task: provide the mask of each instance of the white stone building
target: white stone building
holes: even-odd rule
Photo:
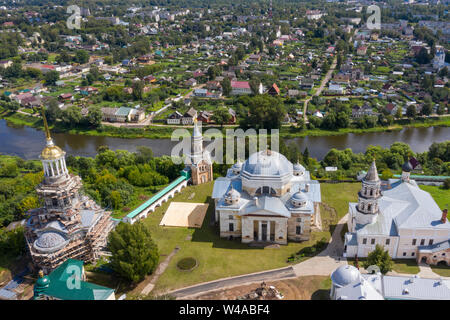
[[[320,185],[317,181],[311,181],[309,173],[303,166],[298,163],[294,165],[282,155],[269,149],[252,154],[244,163],[238,161],[229,169],[226,177],[218,178],[215,182],[212,197],[215,201],[215,221],[220,224],[220,237],[241,238],[243,243],[250,243],[256,241],[286,244],[288,240],[296,241],[309,240],[312,225],[316,225],[316,219],[320,218],[318,213],[321,200]]]
[[[392,258],[416,259],[420,246],[428,246],[446,241],[450,238],[450,224],[443,213],[429,193],[419,188],[414,180],[410,180],[411,165],[408,160],[403,166],[403,172],[400,180],[390,179],[388,183],[388,187],[382,190],[376,166],[374,161],[362,182],[362,187],[358,195],[358,203],[349,203],[348,231],[345,235],[344,257],[367,257],[368,253],[374,250],[377,244],[382,245],[389,253]]]

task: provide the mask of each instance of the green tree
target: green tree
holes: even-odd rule
[[[86,116],[87,123],[91,126],[97,127],[101,125],[102,116],[102,112],[100,107],[96,106],[92,106],[87,110],[89,111],[87,117]]]
[[[81,111],[78,107],[73,105],[74,106],[70,106],[65,110],[63,111],[61,115],[61,119],[65,125],[69,126],[70,127],[74,127],[78,125],[81,122],[82,118]]]
[[[153,273],[157,266],[159,261],[159,253],[157,245],[152,240],[150,232],[142,222],[139,221],[133,224],[128,224],[120,222],[115,229],[109,234],[108,241],[108,247],[112,255],[110,260],[112,268],[120,275],[134,283],[141,281],[147,275]]]
[[[80,64],[84,64],[88,62],[89,60],[89,53],[87,51],[83,50],[78,50],[75,54],[75,59],[74,57],[75,62],[79,63]]]
[[[382,274],[386,274],[388,272],[392,270],[394,264],[389,254],[388,250],[385,251],[383,246],[377,244],[375,250],[374,250],[368,254],[367,259],[363,264],[364,268],[366,268],[366,269],[370,266],[375,265],[379,267]]]
[[[46,85],[53,86],[59,79],[59,72],[57,71],[52,70],[52,71],[47,72],[44,76],[45,81]]]
[[[408,118],[413,119],[415,118],[417,114],[416,107],[416,106],[412,104],[407,107],[406,114]]]
[[[231,119],[231,115],[228,111],[227,108],[219,108],[213,113],[212,120],[216,122],[215,123],[222,125],[220,126],[222,127],[224,123],[228,123]]]
[[[231,80],[227,77],[225,77],[221,83],[222,88],[224,96],[229,96],[231,92],[232,88],[231,87]]]

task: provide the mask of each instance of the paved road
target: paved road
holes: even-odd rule
[[[214,290],[227,288],[258,282],[273,280],[279,280],[288,278],[292,278],[296,277],[296,273],[294,271],[292,267],[285,267],[285,268],[273,270],[250,274],[234,277],[222,279],[188,287],[172,291],[167,293],[177,298],[185,298],[183,299],[191,298],[197,295],[206,293]]]

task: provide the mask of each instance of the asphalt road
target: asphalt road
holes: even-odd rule
[[[227,287],[233,287],[239,285],[244,285],[244,284],[260,282],[272,280],[277,280],[296,277],[296,273],[294,271],[292,267],[286,267],[281,269],[273,270],[257,273],[240,276],[224,279],[209,282],[168,292],[168,294],[177,298],[184,298],[193,296],[217,289],[223,289]]]

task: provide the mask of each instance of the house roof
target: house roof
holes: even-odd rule
[[[231,86],[232,88],[243,89],[250,89],[250,85],[248,81],[231,81]]]
[[[49,286],[42,291],[43,294],[63,300],[105,300],[113,294],[114,290],[109,288],[80,280],[80,288],[75,289],[70,289],[67,283],[71,281],[70,278],[74,278],[77,276],[81,276],[81,271],[83,268],[83,261],[72,259],[68,259],[51,273],[48,275],[49,281]],[[80,270],[80,274],[78,274],[73,270]]]

